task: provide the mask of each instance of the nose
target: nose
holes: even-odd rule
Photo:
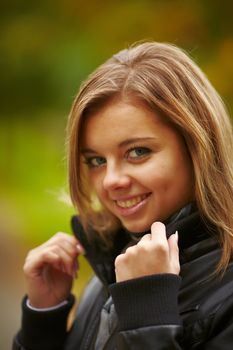
[[[103,181],[103,185],[104,189],[108,191],[110,190],[123,189],[129,187],[131,183],[131,179],[129,175],[123,167],[114,165],[115,164],[108,164],[106,168],[106,170]]]

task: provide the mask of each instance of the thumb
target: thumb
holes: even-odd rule
[[[178,233],[176,230],[175,234],[173,234],[169,237],[168,241],[169,249],[169,256],[171,272],[178,275],[180,271],[179,253],[178,240]]]

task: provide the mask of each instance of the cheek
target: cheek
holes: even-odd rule
[[[103,181],[101,174],[99,174],[96,172],[91,173],[89,177],[90,181],[90,183],[93,189],[96,193],[99,198],[102,198],[104,194],[104,190],[102,185]]]
[[[149,187],[156,190],[163,194],[171,192],[171,196],[173,191],[179,192],[180,188],[184,186],[189,180],[190,175],[189,167],[184,167],[182,161],[174,161],[174,157],[168,157],[164,154],[160,159],[157,159],[157,162],[150,166],[147,170],[146,174],[147,182]]]
[[[157,161],[151,162],[151,163],[144,172],[144,176],[146,180],[147,177],[149,181],[151,178],[151,183],[164,182],[164,183],[173,179],[174,179],[174,174],[176,170],[174,166],[173,159],[169,158],[171,157],[166,157],[166,155],[162,155],[155,160]]]
[[[176,158],[176,161],[170,164],[167,168],[164,173],[164,189],[169,197],[171,201],[184,201],[184,202],[192,200],[193,196],[193,172],[190,159],[184,158]]]

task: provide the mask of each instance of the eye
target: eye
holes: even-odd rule
[[[106,162],[105,158],[98,156],[92,156],[94,157],[90,157],[85,159],[85,163],[90,167],[97,167],[101,166],[106,163]]]
[[[127,156],[127,158],[135,159],[139,159],[142,158],[147,155],[152,151],[146,147],[136,147],[134,148],[129,150]]]

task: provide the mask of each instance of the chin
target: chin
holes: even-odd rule
[[[141,224],[143,223],[139,224],[133,223],[132,224],[126,223],[123,222],[122,224],[124,228],[128,231],[132,233],[138,234],[140,233],[147,232],[151,231],[151,226],[153,222],[149,224],[145,225],[147,224]]]

